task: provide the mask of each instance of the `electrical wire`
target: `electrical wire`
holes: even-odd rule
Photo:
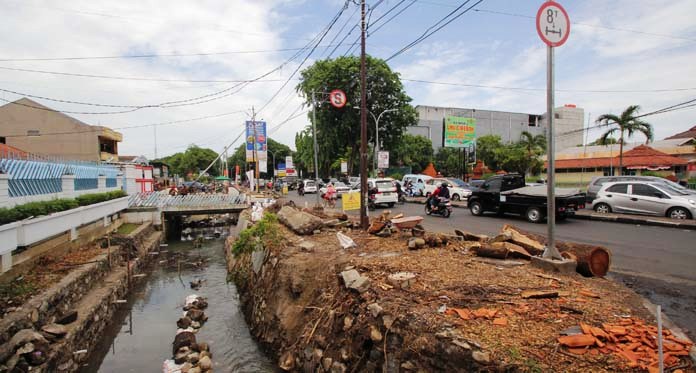
[[[389,9],[374,21],[374,24],[370,23],[366,24],[366,39],[368,38],[390,22],[406,10],[416,2],[416,0],[412,0],[412,2],[391,17],[385,21],[378,27],[373,30],[372,28],[377,26],[378,22],[405,2],[405,0],[401,0],[396,4]],[[360,43],[360,35],[358,35],[354,42],[349,44],[350,45],[346,52],[343,55],[344,57],[353,53],[353,51]],[[358,28],[359,26],[357,23],[353,28]]]
[[[418,83],[467,87],[489,89],[515,90],[526,91],[546,91],[546,88],[509,87],[492,85],[474,84],[461,83],[443,82],[415,79],[401,78],[402,81],[405,81]],[[696,87],[687,87],[685,88],[675,88],[635,90],[585,90],[563,89],[556,89],[557,92],[590,93],[653,93],[672,92],[689,91],[696,90]]]
[[[393,54],[388,58],[384,60],[387,62],[398,56],[429,37],[451,23],[452,22],[468,12],[476,6],[483,2],[485,0],[479,0],[471,6],[467,8],[463,11],[458,14],[453,15],[472,0],[467,0],[459,6],[454,10],[433,25],[428,28],[422,35]],[[446,22],[441,25],[439,25],[443,22]],[[448,20],[446,19],[451,18]]]
[[[154,54],[124,55],[100,56],[66,57],[20,58],[1,58],[0,62],[33,62],[56,61],[94,60],[113,59],[129,59],[166,58],[170,57],[174,58],[187,57],[216,56],[223,55],[246,54],[278,53],[292,51],[298,51],[304,49],[303,46],[298,48],[287,48],[263,50],[244,50],[234,51],[212,52],[186,53]],[[342,44],[329,44],[317,47],[322,48],[340,47]]]

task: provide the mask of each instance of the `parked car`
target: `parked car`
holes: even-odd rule
[[[487,211],[495,212],[500,215],[507,213],[521,214],[529,221],[533,223],[542,223],[547,213],[547,201],[546,186],[526,187],[524,176],[517,174],[491,176],[480,187],[473,191],[468,200],[469,208],[473,216],[480,216]],[[576,210],[585,208],[585,194],[574,190],[564,190],[556,187],[555,205],[556,209],[556,219],[561,220],[574,214]]]
[[[470,180],[468,184],[472,190],[472,191],[479,187],[486,182],[484,181],[486,180],[479,179],[475,179],[477,180]]]
[[[588,185],[587,192],[587,202],[592,203],[599,191],[605,183],[614,182],[627,182],[631,181],[652,182],[661,183],[688,194],[696,195],[696,190],[692,190],[664,178],[651,176],[636,176],[626,175],[624,176],[606,176],[593,178]]]
[[[303,189],[305,194],[310,193],[317,193],[317,189],[318,190],[316,182],[313,180],[305,180],[303,181],[304,185]]]
[[[663,216],[675,219],[693,219],[696,215],[696,195],[687,193],[660,182],[630,181],[604,183],[593,202],[592,206],[595,211],[601,213],[612,213],[610,212]]]
[[[414,194],[417,196],[424,196],[425,183],[432,178],[431,176],[419,174],[405,174],[402,179],[402,185],[406,185],[406,183],[410,181],[414,188]]]
[[[369,203],[375,205],[387,205],[392,208],[398,201],[398,196],[396,187],[394,184],[393,179],[389,178],[379,178],[377,179],[368,179]]]
[[[435,178],[428,180],[425,184],[424,193],[426,197],[429,197],[435,190],[438,187],[443,183],[441,182],[447,182],[449,185],[449,190],[451,199],[455,201],[459,201],[463,199],[467,199],[472,193],[471,189],[463,187],[461,183],[465,183],[459,179],[441,178]],[[458,180],[461,182],[456,182]]]
[[[351,187],[341,182],[336,181],[338,182],[334,182],[334,187],[336,191],[337,195],[341,195],[350,191]],[[323,186],[325,187],[320,188],[319,192],[322,197],[326,192],[328,188],[328,186]]]

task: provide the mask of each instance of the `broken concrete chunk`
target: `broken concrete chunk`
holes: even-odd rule
[[[426,242],[423,238],[419,238],[415,237],[414,238],[410,238],[408,241],[408,248],[412,250],[415,250],[423,248],[425,246]]]
[[[66,325],[71,323],[77,320],[78,312],[76,311],[71,311],[60,317],[56,322],[57,324]]]
[[[379,328],[373,325],[371,325],[370,328],[370,337],[373,342],[378,342],[382,341],[383,337],[381,332],[380,332]]]
[[[39,333],[32,329],[22,329],[16,333],[10,340],[9,345],[13,348],[11,349],[16,349],[21,346],[27,343],[32,342],[40,341],[41,342],[48,343],[48,341]]]
[[[372,315],[372,316],[376,318],[377,317],[380,315],[383,310],[383,308],[377,303],[372,303],[367,306],[368,312],[369,310]]]
[[[350,270],[341,272],[341,275],[346,288],[355,290],[361,293],[369,289],[370,281],[368,277],[362,276],[355,268]]]
[[[289,206],[283,206],[278,213],[279,220],[290,229],[296,233],[302,235],[310,234],[321,227],[323,223],[321,219],[311,214],[294,208]]]
[[[299,243],[298,246],[301,250],[301,251],[308,252],[313,252],[315,247],[315,244],[312,242],[307,241],[303,241]]]
[[[472,358],[477,362],[481,364],[489,364],[491,361],[489,352],[474,351],[472,354]]]
[[[67,329],[64,325],[56,324],[47,324],[42,327],[42,330],[47,333],[57,336],[62,336],[66,334],[67,334]]]
[[[408,289],[412,285],[415,280],[416,274],[409,272],[398,272],[388,276],[388,282],[392,285],[399,288],[404,289]]]

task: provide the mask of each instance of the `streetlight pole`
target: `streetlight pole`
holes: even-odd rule
[[[369,219],[367,215],[367,208],[368,196],[367,189],[368,185],[367,180],[367,112],[366,99],[367,101],[366,86],[366,56],[365,45],[366,43],[365,0],[361,0],[361,37],[360,72],[360,79],[361,95],[360,102],[361,106],[360,119],[361,136],[360,151],[360,182],[361,200],[360,217],[361,227],[367,231],[369,224]]]
[[[379,122],[382,115],[388,112],[392,112],[398,109],[387,109],[383,111],[376,117],[372,112],[368,111],[375,121],[376,128],[375,139],[374,162],[374,169],[376,175],[378,168],[378,154],[380,146],[379,139]]]

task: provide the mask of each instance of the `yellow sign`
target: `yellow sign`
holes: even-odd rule
[[[361,208],[360,193],[358,192],[351,192],[342,194],[342,201],[343,211],[353,210],[357,210]]]

